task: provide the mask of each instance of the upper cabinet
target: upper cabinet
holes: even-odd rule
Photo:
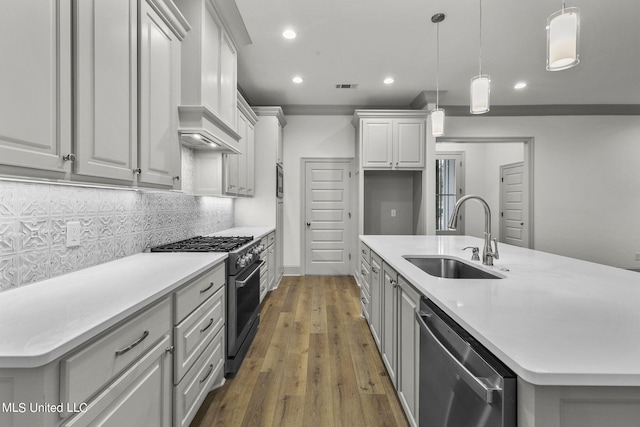
[[[28,168],[30,176],[43,176],[53,178],[63,178],[70,172],[70,161],[72,130],[71,77],[71,0],[33,0],[25,1],[0,2],[0,50],[4,58],[0,63],[0,149],[0,174],[17,174],[21,168]]]
[[[181,138],[184,144],[193,148],[214,149],[234,153],[240,152],[240,135],[237,130],[237,46],[251,43],[250,39],[235,3],[222,0],[179,0],[178,5],[192,26],[192,30],[184,40],[182,59],[182,99],[179,108]]]
[[[426,128],[426,112],[410,110],[356,110],[353,123],[358,130],[361,155],[362,168],[375,169],[423,169],[425,164]]]
[[[74,23],[75,43],[74,67],[75,123],[75,174],[115,179],[131,183],[135,182],[137,167],[138,110],[137,105],[138,5],[136,0],[87,0],[75,3]]]
[[[235,196],[247,196],[252,197],[255,192],[255,125],[258,119],[256,115],[243,97],[238,92],[238,115],[237,128],[241,138],[239,142],[241,151],[241,154],[224,154],[225,180],[225,194]]]
[[[172,3],[164,4],[165,8],[159,8],[159,1],[147,0],[141,3],[140,11],[139,56],[139,143],[138,162],[140,169],[139,182],[149,184],[155,184],[176,189],[181,189],[181,169],[180,146],[177,129],[178,125],[178,116],[177,107],[180,101],[181,41],[186,34],[187,25],[182,16]]]
[[[14,2],[0,4],[1,48],[13,61],[0,64],[0,89],[4,95],[0,100],[0,172],[4,174],[117,184],[179,188],[180,149],[177,134],[177,106],[180,95],[180,42],[190,27],[171,0],[91,0],[82,1],[59,0]],[[19,45],[10,41],[20,39]]]

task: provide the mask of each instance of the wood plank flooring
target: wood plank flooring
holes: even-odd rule
[[[261,307],[261,322],[258,332],[236,377],[226,382],[224,386],[210,393],[192,422],[191,427],[234,426],[323,426],[407,426],[408,424],[365,320],[360,316],[361,310],[359,289],[351,276],[304,276],[300,277],[284,277],[279,287],[267,295]]]

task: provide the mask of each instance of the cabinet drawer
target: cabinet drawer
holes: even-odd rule
[[[269,235],[262,237],[260,243],[260,244],[264,247],[265,251],[269,243]]]
[[[371,260],[370,259],[370,248],[365,244],[361,242],[360,243],[360,252],[361,256],[366,262],[370,264]]]
[[[364,318],[368,321],[370,320],[370,316],[371,300],[369,292],[365,289],[363,289],[365,288],[361,289],[361,296],[362,314]]]
[[[101,338],[62,360],[60,364],[60,402],[84,402],[92,395],[114,378],[165,335],[170,335],[171,327],[171,314],[169,298],[165,298],[162,302],[148,309],[110,332]]]
[[[171,335],[166,333],[160,341],[102,392],[84,406],[80,406],[83,402],[77,400],[75,410],[81,409],[86,410],[62,423],[60,427],[73,427],[103,425],[117,425],[170,427],[171,416],[171,384],[170,379],[171,359],[170,354],[165,349],[171,345]]]
[[[225,319],[225,288],[223,287],[179,324],[174,329],[175,349],[174,364],[175,362],[174,381],[177,384],[190,368],[206,346],[217,333],[223,327]]]
[[[267,237],[268,241],[268,245],[272,245],[275,241],[275,232],[271,232]]]
[[[224,375],[224,333],[220,332],[213,340],[198,359],[192,368],[178,385],[174,387],[174,426],[188,426],[197,412],[200,406],[213,386],[222,384]]]
[[[370,295],[370,267],[368,263],[366,262],[361,258],[360,268],[361,282],[362,288],[365,289]]]
[[[174,320],[176,324],[183,320],[186,316],[194,310],[211,296],[225,284],[226,278],[225,263],[223,262],[192,281],[184,287],[179,290],[175,293],[175,316]]]

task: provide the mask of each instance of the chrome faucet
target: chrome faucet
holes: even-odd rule
[[[491,244],[491,212],[489,206],[483,198],[475,195],[468,195],[459,199],[456,204],[448,224],[448,228],[451,230],[455,230],[457,228],[459,212],[460,208],[465,201],[472,199],[478,201],[484,207],[485,215],[484,248],[483,246],[482,263],[486,265],[493,265],[493,259],[499,259],[498,244],[497,239],[493,239],[493,247]]]

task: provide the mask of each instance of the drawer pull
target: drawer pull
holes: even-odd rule
[[[204,328],[200,329],[200,333],[202,333],[204,332],[212,326],[214,322],[214,319],[212,318],[210,318],[210,320],[208,324]]]
[[[201,384],[207,380],[207,379],[211,374],[213,370],[213,364],[210,364],[209,369],[207,373],[199,382]]]
[[[140,338],[128,346],[122,349],[115,352],[116,356],[119,356],[124,354],[138,345],[145,339],[146,339],[149,334],[149,331],[145,330]]]
[[[368,253],[367,252],[367,251],[363,249],[360,251],[364,254]]]
[[[214,285],[214,282],[210,282],[209,286],[208,286],[205,288],[201,290],[200,289],[200,293],[204,293],[211,289]]]

